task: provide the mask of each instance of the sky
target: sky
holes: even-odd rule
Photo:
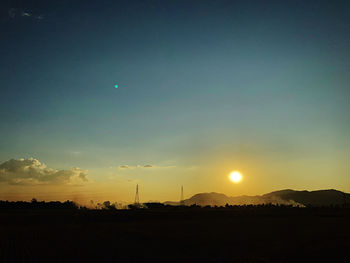
[[[205,1],[177,0],[113,1],[102,0],[96,1],[40,0],[34,1],[6,0],[0,2],[0,86],[1,92],[0,115],[0,199],[29,200],[33,197],[48,200],[105,200],[130,202],[134,199],[136,183],[140,185],[140,201],[155,201],[178,200],[182,184],[185,198],[200,192],[218,192],[230,195],[256,195],[282,189],[310,190],[333,189],[350,192],[350,102],[350,1]],[[244,177],[240,184],[234,184],[227,179],[230,171],[240,171]]]

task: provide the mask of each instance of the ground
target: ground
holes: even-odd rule
[[[348,209],[318,209],[234,208],[200,209],[169,209],[109,211],[105,210],[73,210],[37,209],[0,210],[0,262],[7,262],[199,262],[331,262],[340,262],[342,256],[347,256],[350,250],[350,213]]]

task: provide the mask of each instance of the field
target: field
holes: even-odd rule
[[[350,212],[348,208],[263,208],[251,207],[237,208],[191,208],[119,210],[114,211],[104,210],[69,209],[6,209],[0,210],[0,262],[150,262],[305,262],[341,262],[341,257],[349,255],[350,247]]]

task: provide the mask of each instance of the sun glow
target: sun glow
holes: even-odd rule
[[[236,171],[234,171],[230,173],[229,178],[232,182],[237,183],[238,183],[242,180],[242,176],[240,172]]]

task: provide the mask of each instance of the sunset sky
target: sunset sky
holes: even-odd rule
[[[48,200],[89,200],[134,201],[136,183],[140,188],[140,200],[179,200],[182,184],[186,198],[200,192],[218,192],[230,195],[256,195],[287,188],[299,190],[334,189],[350,192],[350,1],[210,1],[202,0],[78,1],[58,0],[14,1],[6,0],[0,2],[0,87],[1,91],[0,116],[0,199],[29,200],[33,197]],[[232,183],[228,177],[231,171],[240,171],[244,177],[240,183]]]

